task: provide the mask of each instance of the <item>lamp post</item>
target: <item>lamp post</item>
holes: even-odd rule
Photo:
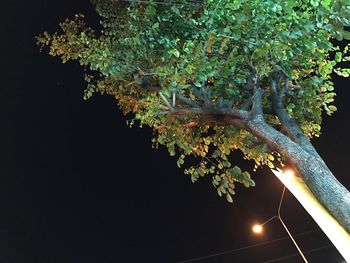
[[[284,222],[282,219],[281,214],[281,208],[286,187],[284,186],[280,200],[278,208],[277,215],[274,216],[267,220],[261,224],[256,224],[252,227],[252,231],[257,234],[261,234],[263,231],[263,226],[274,219],[278,219],[279,221],[282,225],[287,233],[289,237],[292,241],[294,245],[298,251],[305,263],[309,263],[295,240]],[[293,172],[291,171],[287,171],[284,173],[288,176],[293,176]]]

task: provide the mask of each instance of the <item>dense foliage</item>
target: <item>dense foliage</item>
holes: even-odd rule
[[[213,183],[219,194],[231,202],[235,184],[242,183],[247,187],[256,185],[249,174],[233,164],[230,156],[233,150],[240,150],[246,158],[255,161],[255,168],[264,164],[272,168],[276,163],[283,163],[283,154],[272,150],[248,130],[228,122],[220,114],[228,109],[247,110],[251,108],[256,82],[264,92],[262,99],[265,122],[281,132],[281,122],[274,111],[271,100],[272,94],[271,79],[275,79],[286,88],[283,100],[286,110],[309,139],[320,134],[323,110],[330,115],[337,109],[333,104],[335,94],[331,74],[335,72],[345,77],[349,77],[350,71],[345,64],[350,60],[349,45],[341,48],[335,43],[343,39],[350,40],[350,33],[346,29],[350,24],[350,0],[209,0],[202,2],[185,0],[143,1],[93,0],[93,4],[101,17],[102,30],[96,31],[86,25],[83,14],[61,23],[59,32],[52,34],[46,32],[37,38],[42,47],[48,46],[50,55],[61,57],[63,61],[76,60],[85,68],[87,85],[84,98],[89,99],[94,92],[106,93],[115,97],[125,114],[134,113],[132,123],[150,126],[154,131],[153,143],[155,147],[162,145],[166,146],[170,154],[178,156],[178,166],[182,166],[187,156],[198,156],[198,165],[186,168],[185,173],[190,174],[193,182],[201,176],[211,174]],[[202,113],[210,109],[210,116]]]

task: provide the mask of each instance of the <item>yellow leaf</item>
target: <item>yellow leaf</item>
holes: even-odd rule
[[[329,110],[334,111],[332,112],[337,111],[337,107],[333,105],[329,105],[331,106],[328,106]]]

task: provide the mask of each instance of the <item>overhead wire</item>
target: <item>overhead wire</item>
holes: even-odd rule
[[[272,259],[266,261],[260,262],[258,263],[269,263],[280,262],[282,260],[288,259],[293,257],[300,256],[299,252],[298,253],[292,254],[285,256],[281,257]],[[303,253],[305,254],[309,254],[323,249],[331,247],[333,245],[327,245],[323,246],[316,248],[304,251]]]
[[[177,263],[184,263],[193,262],[201,260],[219,256],[229,254],[248,249],[266,245],[284,240],[289,239],[289,237],[282,237],[284,238],[280,238],[267,241],[256,244],[246,246],[234,249],[224,251],[216,253],[211,254],[204,256],[193,258],[180,261]],[[305,235],[310,233],[319,231],[319,229],[313,229],[315,230],[311,230],[307,231],[297,234],[294,235],[294,237]]]

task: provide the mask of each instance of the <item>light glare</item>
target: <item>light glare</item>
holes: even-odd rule
[[[291,170],[288,170],[284,171],[284,174],[289,177],[293,177],[294,176],[294,172]]]
[[[263,229],[263,227],[261,225],[257,224],[252,227],[252,231],[257,234],[258,234],[262,233]]]

